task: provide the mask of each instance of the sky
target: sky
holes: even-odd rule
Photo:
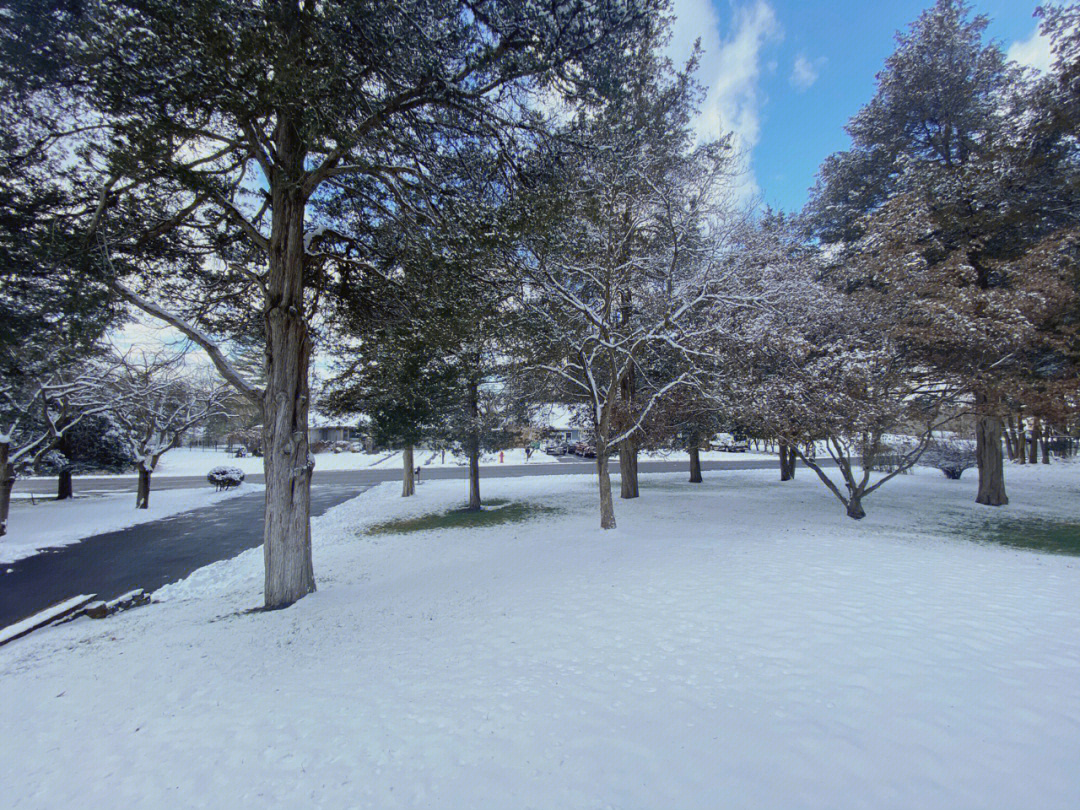
[[[933,0],[672,0],[676,18],[668,54],[678,63],[684,62],[698,36],[704,51],[697,79],[709,89],[697,126],[700,137],[714,137],[732,130],[749,159],[749,171],[740,178],[743,196],[792,213],[802,209],[820,163],[830,154],[850,146],[843,125],[874,95],[876,74],[895,48],[895,32],[906,29]],[[991,18],[987,34],[1013,59],[1045,70],[1050,55],[1045,40],[1037,36],[1036,2],[1025,0],[973,0],[974,11]]]

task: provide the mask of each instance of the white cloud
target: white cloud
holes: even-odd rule
[[[1010,45],[1007,52],[1007,56],[1010,60],[1015,61],[1022,65],[1034,68],[1045,73],[1049,72],[1051,63],[1050,40],[1040,34],[1038,27],[1037,27],[1026,40],[1017,40]]]
[[[820,74],[820,69],[826,62],[825,57],[820,57],[812,61],[800,52],[795,58],[790,79],[791,84],[800,92],[807,90],[816,82]]]
[[[677,64],[689,55],[693,41],[700,37],[704,52],[697,78],[709,89],[696,126],[700,138],[715,138],[730,132],[734,134],[735,146],[744,155],[744,174],[739,195],[747,199],[757,193],[758,187],[750,166],[752,149],[760,140],[761,110],[764,98],[759,86],[762,73],[762,55],[767,45],[782,39],[782,30],[772,6],[765,0],[733,3],[731,26],[725,37],[721,37],[719,20],[711,0],[674,0],[675,20],[668,52]]]

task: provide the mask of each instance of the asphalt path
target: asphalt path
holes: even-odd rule
[[[221,559],[227,559],[262,543],[264,495],[260,492],[224,500],[219,503],[117,531],[93,536],[73,545],[54,548],[0,567],[0,629],[63,600],[79,594],[96,594],[98,598],[108,600],[140,587],[149,591],[184,578],[197,569]],[[312,486],[312,515],[318,515],[369,488],[320,484]]]
[[[77,594],[95,594],[101,599],[111,599],[138,587],[150,591],[183,578],[202,566],[231,557],[262,544],[263,493],[253,493],[129,528],[90,537],[76,544],[49,550],[0,567],[0,628]],[[400,468],[315,472],[312,480],[312,515],[318,515],[380,482],[401,480]],[[520,465],[492,465],[481,468],[482,478],[595,473],[595,461],[572,460]],[[75,478],[75,493],[85,495],[133,491],[137,481],[128,477]],[[736,459],[701,462],[704,471],[766,469],[778,466],[773,459]],[[186,488],[209,486],[202,476],[161,477],[153,480],[152,489]],[[641,461],[638,469],[643,473],[687,471],[687,462]],[[464,478],[468,473],[464,467],[424,468],[421,480]],[[16,482],[17,491],[51,495],[55,490],[55,481],[34,479]],[[252,475],[246,480],[261,484],[262,475]]]

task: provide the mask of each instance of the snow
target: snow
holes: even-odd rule
[[[205,476],[213,467],[221,465],[237,467],[247,475],[263,474],[263,459],[259,457],[235,458],[235,454],[220,450],[193,448],[176,448],[162,456],[154,473],[154,479],[167,476]],[[314,455],[316,471],[339,471],[375,468],[401,470],[402,462],[401,451],[386,451],[370,453],[345,451],[339,453],[325,452]],[[417,464],[423,467],[442,467],[465,466],[465,457],[448,452],[444,461],[441,453],[420,447],[415,450],[414,457]],[[713,451],[702,451],[701,460],[719,460],[772,458],[770,454],[748,453],[736,454]],[[670,460],[688,463],[688,454],[683,451],[652,451],[640,454],[642,459]],[[526,464],[525,451],[520,447],[504,450],[504,465]],[[528,464],[559,464],[558,460],[539,450],[534,452]],[[500,465],[498,452],[482,454],[481,466]],[[119,475],[78,475],[80,479],[128,477],[135,478],[136,474]]]
[[[35,628],[48,623],[76,609],[85,605],[93,598],[93,594],[83,594],[63,601],[20,621],[0,629],[0,645],[27,633]]]
[[[320,590],[285,611],[245,613],[261,602],[261,549],[210,566],[155,594],[164,601],[98,622],[83,620],[34,633],[0,649],[0,778],[7,807],[120,806],[284,807],[397,807],[959,808],[1080,807],[1080,567],[1078,560],[960,540],[957,526],[990,518],[1041,515],[1080,521],[1076,467],[1009,470],[1011,506],[998,511],[974,506],[975,475],[953,483],[933,470],[899,477],[867,500],[868,518],[853,522],[807,469],[783,485],[772,470],[713,473],[695,487],[682,474],[642,476],[642,498],[615,503],[619,529],[599,531],[595,481],[586,475],[485,480],[483,496],[525,499],[563,509],[529,523],[400,535],[364,535],[364,525],[461,504],[460,481],[426,481],[409,500],[385,483],[313,520],[314,562]]]
[[[263,486],[246,484],[237,488],[219,493],[208,486],[197,489],[151,490],[149,509],[135,509],[135,494],[131,492],[113,495],[59,501],[37,497],[32,502],[22,499],[12,501],[7,535],[0,538],[0,563],[10,563],[46,549],[70,545],[92,536],[121,529],[199,508],[213,505],[222,499],[262,491]]]
[[[362,424],[366,425],[370,423],[370,418],[364,414],[354,413],[332,416],[325,414],[320,411],[312,409],[308,415],[308,429],[314,429],[325,427],[341,427],[356,428]]]

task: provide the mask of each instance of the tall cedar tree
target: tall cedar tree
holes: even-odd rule
[[[906,309],[903,347],[939,373],[942,384],[961,384],[975,404],[980,483],[977,502],[990,505],[1006,504],[1001,448],[1004,398],[1031,374],[1041,329],[1054,319],[1067,290],[1058,266],[1029,260],[1039,237],[1024,184],[1016,182],[1020,141],[1015,123],[1025,119],[1023,75],[984,34],[988,21],[958,0],[940,0],[898,38],[898,47],[878,76],[877,94],[847,125],[853,148],[827,158],[806,214],[820,240],[839,249],[840,262],[853,271],[845,281],[848,290],[871,289],[895,299],[893,307]]]
[[[260,4],[240,0],[86,0],[62,38],[80,72],[71,87],[108,122],[108,136],[89,157],[103,173],[98,204],[85,207],[112,282],[131,302],[177,327],[203,347],[224,377],[262,407],[266,490],[264,541],[266,608],[285,607],[315,589],[310,543],[310,481],[313,462],[307,447],[308,371],[313,348],[312,320],[322,297],[332,293],[334,277],[379,272],[368,258],[369,228],[403,213],[396,196],[403,187],[435,186],[447,138],[467,133],[511,152],[533,94],[551,91],[584,98],[618,72],[622,55],[639,35],[663,21],[663,0],[462,1],[279,0]],[[237,329],[245,306],[254,307],[265,344],[266,386],[258,388],[234,369],[215,340]],[[336,228],[322,200],[347,195],[367,213],[361,228]]]
[[[469,464],[469,509],[480,509],[479,452],[504,447],[509,359],[521,325],[520,315],[509,306],[510,285],[497,256],[508,241],[506,223],[499,222],[498,195],[505,199],[506,186],[490,182],[489,171],[462,172],[437,223],[419,224],[394,240],[394,276],[377,290],[366,284],[343,287],[338,300],[341,337],[338,371],[323,401],[329,410],[361,412],[371,416],[376,442],[405,447],[403,496],[414,494],[412,447],[422,442],[435,447],[461,449]]]

